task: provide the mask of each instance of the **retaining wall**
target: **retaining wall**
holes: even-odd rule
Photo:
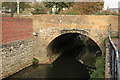
[[[2,23],[0,27],[0,48],[1,46],[0,51],[0,65],[1,63],[0,72],[0,78],[5,78],[18,71],[26,67],[27,67],[32,64],[33,55],[32,50],[33,35],[32,34],[33,30],[32,25],[32,19],[28,18],[17,18],[7,17],[3,17],[0,19],[0,23]]]

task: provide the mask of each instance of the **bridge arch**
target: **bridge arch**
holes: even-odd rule
[[[50,37],[46,40],[46,42],[48,46],[51,42],[52,41],[56,38],[64,34],[71,33],[77,33],[85,36],[88,37],[94,41],[100,48],[103,54],[104,51],[102,46],[101,45],[103,40],[100,39],[100,37],[103,38],[97,34],[98,33],[94,34],[96,33],[88,30],[81,30],[75,29],[71,29],[69,30],[65,29],[63,30],[55,31],[53,35],[52,33],[52,36],[48,36]]]
[[[51,61],[54,62],[56,58],[60,56],[58,55],[62,55],[60,54],[67,50],[69,50],[76,47],[81,47],[82,50],[82,47],[86,46],[87,44],[91,46],[93,48],[95,48],[95,45],[98,51],[99,53],[100,51],[100,55],[102,55],[102,51],[99,45],[99,43],[95,42],[98,40],[94,40],[94,35],[92,35],[92,39],[89,33],[88,35],[87,31],[84,35],[83,33],[78,31],[73,31],[71,30],[67,32],[68,31],[66,31],[61,34],[56,34],[50,38],[51,40],[49,43],[47,47],[47,51],[48,55],[46,56],[50,57]],[[89,43],[90,42],[92,43]],[[94,45],[91,45],[92,44]]]

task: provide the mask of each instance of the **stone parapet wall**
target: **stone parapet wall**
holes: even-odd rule
[[[115,33],[117,29],[118,32],[118,28],[119,24],[118,24],[120,20],[118,20],[119,17],[118,16],[106,15],[35,15],[34,17],[33,15],[33,20],[34,20],[33,24],[34,28],[33,26],[34,30],[36,30],[38,26],[39,27],[42,29],[43,28],[47,29],[45,28],[51,28],[52,25],[54,29],[55,27],[59,26],[63,28],[64,26],[64,28],[67,27],[71,28],[71,26],[74,27],[72,26],[76,27],[79,26],[77,27],[83,28],[90,27],[92,30],[94,27],[94,30],[100,29],[101,30],[106,30],[108,29],[108,25],[111,24],[112,24],[112,30],[113,34],[117,34]]]
[[[118,19],[119,17],[118,16],[106,15],[33,15],[35,16],[31,16],[36,19],[40,22],[44,24],[50,23],[51,24],[65,24],[69,25],[67,24],[78,25],[82,25],[87,26],[90,25],[88,26],[94,25],[98,25],[102,26],[100,25],[104,26],[102,25],[113,24],[114,26],[118,26],[118,22],[119,24]]]

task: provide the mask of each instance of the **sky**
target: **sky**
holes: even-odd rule
[[[105,10],[107,7],[112,8],[116,8],[120,7],[120,0],[104,0],[105,4],[104,2],[104,6]]]

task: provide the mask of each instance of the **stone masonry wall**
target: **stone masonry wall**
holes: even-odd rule
[[[2,47],[0,50],[2,61],[0,61],[0,64],[2,64],[2,69],[1,73],[2,71],[1,76],[3,78],[5,78],[9,76],[14,73],[18,72],[18,71],[31,65],[32,63],[33,56],[32,51],[32,39],[27,39],[29,40],[25,40],[13,42],[5,44],[4,44],[0,47]]]
[[[48,63],[49,61],[48,56],[47,47],[52,40],[61,35],[62,35],[61,31],[64,30],[81,30],[75,32],[81,33],[89,37],[96,42],[101,49],[104,56],[105,48],[104,41],[105,39],[108,35],[108,25],[111,24],[112,24],[112,31],[111,31],[116,37],[118,34],[118,18],[117,16],[113,16],[97,15],[34,15],[36,16],[32,16],[33,20],[33,31],[36,33],[38,33],[38,35],[35,40],[33,49],[35,53],[34,56],[41,61],[39,62],[42,63]],[[82,33],[85,32],[87,33]],[[74,34],[74,31],[73,32]]]
[[[23,18],[3,17],[1,18],[0,16],[0,23],[2,23],[0,27],[0,79],[5,78],[11,75],[12,74],[13,74],[26,67],[30,66],[32,64],[33,54],[32,50],[33,36],[32,19],[28,18]]]

